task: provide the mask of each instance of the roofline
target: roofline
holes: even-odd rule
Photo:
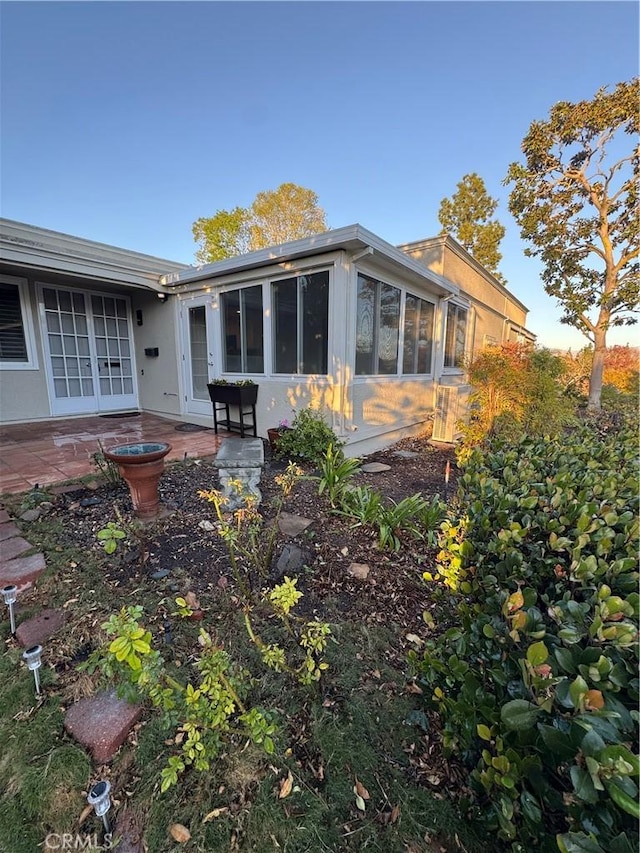
[[[97,280],[161,291],[160,277],[169,270],[189,269],[188,265],[114,246],[0,217],[0,261],[46,272],[65,272]]]
[[[398,248],[404,251],[426,248],[439,245],[446,245],[458,256],[491,282],[501,293],[511,299],[524,311],[528,314],[530,309],[523,303],[506,287],[468,252],[457,240],[447,233],[430,238],[426,238],[408,243],[399,245]]]
[[[310,257],[337,250],[356,251],[371,248],[376,253],[411,271],[449,294],[458,295],[460,291],[458,287],[362,226],[358,223],[324,232],[315,235],[198,267],[161,276],[160,282],[169,288],[221,277],[230,274],[284,263],[305,257]]]

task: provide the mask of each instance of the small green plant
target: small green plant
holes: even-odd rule
[[[252,684],[251,674],[234,663],[227,652],[215,646],[206,630],[200,630],[200,644],[202,651],[194,664],[198,677],[195,683],[180,684],[168,671],[160,653],[153,648],[152,634],[140,624],[143,611],[141,606],[128,606],[112,616],[101,626],[110,639],[104,647],[95,651],[79,669],[94,672],[97,668],[109,679],[119,682],[120,694],[132,699],[148,698],[161,713],[166,726],[178,729],[181,753],[169,757],[166,767],[161,772],[161,792],[177,783],[181,773],[190,765],[197,771],[207,771],[212,760],[239,738],[247,738],[263,747],[269,755],[275,751],[273,737],[277,728],[271,716],[259,708],[247,706],[246,699]]]
[[[233,575],[239,590],[248,602],[252,600],[256,574],[263,582],[267,578],[273,557],[278,529],[278,521],[286,499],[304,473],[295,463],[289,463],[285,472],[276,476],[275,481],[280,491],[275,500],[275,516],[267,526],[262,516],[258,511],[256,495],[247,491],[241,480],[229,481],[228,485],[232,495],[231,500],[217,490],[201,490],[198,494],[214,506],[219,533],[226,545]],[[229,503],[242,503],[239,508],[229,511]]]
[[[311,406],[298,412],[295,416],[290,428],[282,432],[275,452],[279,457],[300,460],[313,463],[319,463],[326,454],[330,444],[336,451],[344,444],[326,422],[321,412]]]
[[[347,486],[342,493],[339,507],[335,510],[336,514],[343,515],[355,520],[354,526],[372,525],[377,523],[382,514],[383,508],[382,495],[367,486]]]
[[[318,492],[321,496],[325,492],[332,508],[336,508],[350,480],[360,467],[360,460],[356,458],[346,458],[341,448],[336,448],[330,443],[324,455],[319,462],[320,471]]]
[[[122,480],[117,464],[106,458],[103,445],[98,439],[98,451],[94,452],[91,457],[96,468],[107,484],[112,486],[120,484]]]
[[[110,555],[116,551],[118,546],[118,542],[126,537],[126,533],[114,522],[108,522],[105,528],[98,531],[96,536],[106,553]]]

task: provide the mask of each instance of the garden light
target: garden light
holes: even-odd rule
[[[10,616],[11,634],[14,635],[16,630],[15,621],[15,615],[13,606],[17,599],[17,585],[8,585],[2,588],[2,594],[4,602],[8,607]]]
[[[88,795],[87,800],[90,806],[94,808],[96,816],[101,817],[106,833],[110,833],[110,823],[108,813],[111,806],[110,793],[111,785],[109,781],[101,781],[93,785]]]
[[[28,669],[32,671],[34,675],[35,687],[35,691],[37,696],[41,695],[40,686],[39,675],[38,671],[41,665],[42,646],[36,645],[25,650],[22,657],[26,661]]]

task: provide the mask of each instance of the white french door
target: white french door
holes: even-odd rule
[[[181,307],[182,337],[184,344],[182,357],[185,394],[185,413],[208,416],[212,415],[212,405],[206,384],[216,375],[213,371],[215,367],[212,314],[210,297],[199,297],[184,302]]]
[[[138,407],[138,399],[132,341],[129,299],[122,297],[40,285],[39,296],[43,343],[48,366],[47,375],[53,416],[113,411]]]

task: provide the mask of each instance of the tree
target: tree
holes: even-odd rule
[[[202,263],[211,262],[313,235],[328,230],[324,211],[318,204],[318,198],[315,192],[292,183],[284,183],[276,189],[258,193],[249,209],[238,207],[230,211],[219,209],[213,217],[197,219],[193,226],[194,239],[200,244],[196,254],[197,260]]]
[[[505,284],[505,278],[496,270],[503,255],[497,250],[505,232],[505,228],[495,219],[491,219],[497,208],[499,202],[488,194],[483,179],[474,172],[464,176],[457,186],[457,192],[450,198],[445,198],[441,201],[438,216],[440,222],[443,227],[441,233],[451,233],[472,256],[500,281]]]
[[[509,208],[520,227],[522,238],[532,243],[524,254],[540,257],[543,264],[542,278],[546,292],[558,299],[564,311],[561,322],[578,328],[593,343],[594,353],[589,385],[589,407],[599,409],[605,360],[607,331],[610,327],[634,323],[638,297],[638,182],[640,158],[636,140],[639,122],[638,79],[618,84],[611,93],[601,88],[591,101],[559,102],[551,108],[548,120],[533,122],[521,145],[526,163],[511,163],[505,182],[514,185],[509,198]]]

